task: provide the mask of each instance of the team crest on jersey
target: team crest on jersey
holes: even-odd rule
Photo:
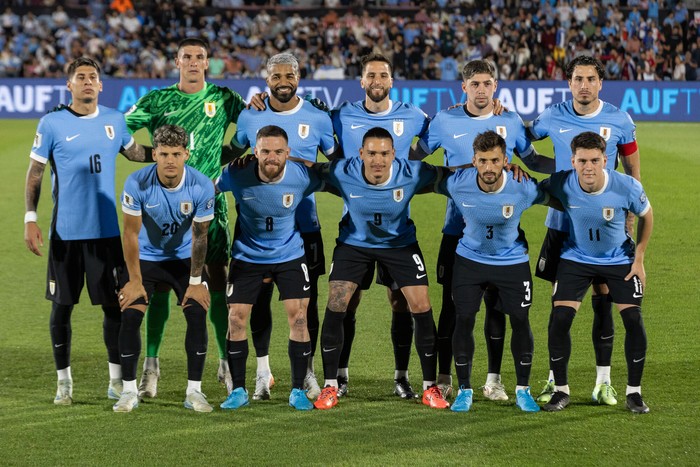
[[[212,198],[207,201],[206,207],[207,211],[208,209],[212,209],[214,206],[215,200],[216,199]]]
[[[125,191],[124,196],[124,203],[129,206],[132,206],[133,208],[134,202],[134,201],[132,197],[127,193]]]
[[[614,208],[608,207],[604,207],[602,211],[603,213],[603,218],[607,221],[611,221],[614,217]]]
[[[396,136],[401,136],[404,132],[404,121],[400,120],[395,120],[393,123],[393,131]]]
[[[299,124],[298,127],[298,134],[300,138],[305,139],[309,136],[310,132],[310,125],[308,124]]]
[[[399,202],[403,200],[404,196],[404,192],[403,188],[401,188],[393,190],[393,197],[394,201]]]
[[[51,295],[54,295],[55,293],[56,286],[56,282],[52,280],[50,281],[49,282],[49,291]]]
[[[640,202],[644,204],[645,203],[647,202],[647,197],[644,191],[642,191],[642,192],[639,199],[640,199]]]
[[[42,140],[42,134],[38,132],[35,135],[33,146],[34,148],[38,148],[41,146]]]
[[[105,130],[107,137],[111,140],[113,140],[115,136],[115,131],[113,126],[111,125],[105,125]]]
[[[294,194],[290,193],[287,193],[283,195],[283,205],[285,208],[289,208],[293,205],[294,201]]]
[[[611,128],[609,127],[601,126],[600,129],[600,136],[606,141],[608,141],[611,135]]]
[[[507,219],[511,218],[514,212],[514,205],[506,205],[502,206],[502,214],[505,219]]]
[[[204,110],[206,115],[210,118],[214,117],[216,113],[216,104],[213,102],[205,102],[204,105]]]
[[[496,133],[504,139],[507,137],[507,130],[506,126],[496,126]]]
[[[192,213],[193,209],[193,205],[192,201],[183,201],[181,202],[180,203],[180,210],[183,215],[188,215]]]

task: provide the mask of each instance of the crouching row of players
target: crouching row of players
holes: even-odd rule
[[[422,162],[396,159],[391,134],[378,127],[365,133],[359,156],[321,164],[291,160],[286,132],[277,126],[266,126],[257,133],[254,163],[229,165],[215,183],[217,191],[232,191],[238,206],[238,228],[233,244],[227,296],[229,315],[227,354],[234,387],[220,408],[234,410],[250,403],[245,386],[248,351],[247,322],[265,277],[275,281],[288,318],[292,388],[288,403],[297,410],[330,409],[338,403],[338,369],[343,340],[343,320],[355,290],[369,288],[376,264],[385,284],[392,284],[404,294],[415,323],[415,341],[423,376],[423,404],[440,410],[451,407],[436,383],[437,361],[435,325],[430,304],[425,263],[417,242],[415,226],[407,214],[412,196],[433,191],[449,197],[467,223],[456,249],[453,282],[456,322],[452,342],[459,390],[450,410],[469,412],[473,395],[471,380],[475,320],[486,286],[498,289],[498,308],[509,316],[512,329],[511,348],[516,369],[516,406],[529,413],[541,410],[530,394],[529,380],[534,344],[528,318],[533,289],[525,236],[519,226],[521,214],[533,204],[546,204],[568,213],[572,231],[562,250],[549,325],[549,354],[557,388],[544,410],[558,411],[569,403],[567,368],[571,350],[570,327],[584,295],[594,280],[607,282],[627,331],[628,409],[640,413],[649,411],[641,396],[641,379],[647,343],[640,308],[645,281],[644,254],[652,229],[652,210],[640,184],[631,177],[606,169],[605,140],[593,132],[580,133],[571,143],[573,170],[557,173],[538,185],[534,180],[517,181],[507,173],[506,142],[493,130],[480,134],[474,141],[473,167],[449,168],[432,166]],[[188,141],[186,132],[177,126],[163,126],[153,135],[156,164],[130,175],[122,199],[124,214],[124,252],[130,279],[119,294],[123,322],[119,340],[124,388],[114,410],[127,412],[138,406],[136,370],[141,345],[139,330],[148,299],[159,282],[172,286],[181,302],[187,322],[186,340],[188,379],[185,406],[204,413],[213,410],[200,388],[207,346],[206,315],[210,297],[201,277],[205,257],[208,222],[213,218],[214,188],[208,179],[186,165]],[[342,218],[329,279],[329,297],[320,337],[325,383],[316,401],[309,400],[303,388],[311,347],[306,318],[310,286],[303,242],[295,223],[295,209],[314,191],[327,191],[343,198],[348,212]],[[625,232],[625,221],[628,211],[640,217],[637,245]]]

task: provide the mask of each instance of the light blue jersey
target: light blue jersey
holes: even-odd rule
[[[128,149],[135,143],[127,129],[123,114],[99,104],[95,113],[81,117],[68,108],[46,114],[39,122],[30,157],[43,164],[50,163],[53,199],[54,204],[50,234],[64,240],[83,240],[115,237],[120,235],[116,208],[115,187],[116,158],[122,148]]]
[[[214,187],[212,181],[206,176],[192,167],[186,165],[182,180],[177,187],[170,189],[163,186],[158,179],[156,165],[152,164],[131,174],[126,180],[122,197],[122,211],[127,214],[142,217],[142,225],[139,235],[139,258],[148,261],[166,261],[178,259],[191,258],[192,222],[210,222],[214,217]]]
[[[430,118],[421,110],[412,104],[389,101],[390,107],[386,112],[374,113],[367,111],[363,100],[352,103],[346,102],[331,112],[334,130],[346,158],[359,157],[359,150],[362,146],[362,140],[366,132],[375,127],[385,128],[392,136],[397,159],[408,159],[410,150],[415,135],[426,141]]]
[[[518,114],[514,112],[505,112],[501,115],[497,116],[492,113],[482,116],[471,116],[466,113],[466,106],[441,111],[432,120],[429,127],[428,148],[431,153],[440,147],[444,150],[445,166],[458,166],[471,163],[473,156],[473,142],[477,135],[489,131],[496,131],[506,142],[506,157],[512,162],[515,149],[520,158],[526,158],[533,152],[533,148],[526,133],[524,123]],[[444,224],[442,232],[449,235],[460,236],[464,228],[464,222],[459,211],[452,200],[448,198]]]
[[[243,168],[230,165],[225,168],[216,183],[216,187],[220,192],[231,191],[236,200],[238,211],[237,226],[231,252],[232,258],[259,264],[275,264],[287,262],[299,258],[304,255],[303,241],[295,221],[295,213],[303,199],[312,193],[323,189],[323,184],[315,172],[308,169],[303,164],[287,161],[281,179],[271,183],[261,182],[258,176],[258,163],[251,163]]]
[[[608,103],[601,101],[598,110],[588,115],[580,115],[575,112],[572,99],[551,106],[544,110],[532,124],[531,133],[535,141],[549,136],[554,146],[555,166],[557,171],[568,170],[571,166],[571,151],[570,144],[574,137],[583,132],[590,131],[601,135],[606,140],[606,152],[608,159],[607,169],[616,169],[618,161],[618,154],[621,148],[636,141],[636,127],[629,114]],[[568,222],[563,213],[550,208],[545,222],[548,227],[565,232],[569,230]]]
[[[599,192],[587,193],[580,186],[576,172],[572,170],[554,173],[548,181],[543,182],[543,186],[551,195],[561,201],[571,222],[569,237],[563,245],[561,258],[583,263],[601,265],[616,265],[633,263],[635,243],[627,233],[625,227],[627,213],[631,212],[638,216],[644,216],[651,207],[641,184],[631,177],[607,168],[605,184]]]
[[[267,125],[275,125],[285,130],[288,136],[288,144],[291,149],[291,156],[304,159],[316,163],[318,149],[322,151],[324,155],[332,157],[337,147],[334,136],[333,127],[329,114],[315,107],[309,102],[300,98],[298,104],[293,110],[276,112],[272,110],[268,98],[265,111],[259,111],[252,109],[243,110],[238,118],[236,133],[232,143],[241,148],[248,146],[255,147],[256,137],[258,130]],[[296,213],[297,220],[301,233],[315,232],[320,230],[315,198],[313,194],[301,201]]]
[[[320,166],[320,173],[327,184],[337,189],[344,200],[347,211],[339,223],[339,234],[338,241],[353,246],[369,248],[396,248],[408,246],[417,242],[415,225],[409,217],[409,204],[413,196],[428,185],[437,183],[442,172],[435,167],[423,162],[395,159],[392,165],[389,178],[384,184],[374,185],[367,183],[363,174],[363,161],[359,158],[337,160]]]
[[[449,175],[440,183],[438,191],[453,200],[466,224],[456,251],[458,255],[479,263],[498,266],[517,264],[528,261],[528,244],[524,233],[519,226],[522,213],[534,204],[546,204],[548,195],[537,187],[535,180],[525,180],[519,183],[512,179],[508,172],[502,171],[503,186],[498,190],[488,194],[479,188],[477,179],[478,173],[476,168],[460,169]]]

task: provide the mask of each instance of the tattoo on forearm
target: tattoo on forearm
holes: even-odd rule
[[[207,250],[207,235],[210,222],[199,223],[197,222],[193,222],[193,236],[192,245],[191,268],[191,275],[196,276],[200,276],[202,272],[205,263]]]
[[[25,211],[36,211],[41,191],[41,186],[45,165],[32,160],[28,170],[26,179],[25,202]]]

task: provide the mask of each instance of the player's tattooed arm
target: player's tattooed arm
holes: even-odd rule
[[[641,182],[640,159],[639,151],[638,150],[633,153],[626,156],[621,154],[620,161],[623,167],[624,173],[632,177]],[[626,225],[627,233],[634,239],[634,220],[635,216],[631,212],[627,214]]]
[[[528,169],[537,172],[547,174],[551,174],[555,172],[555,160],[551,158],[539,153],[533,148],[531,152],[526,157],[519,156]]]
[[[345,312],[352,297],[358,285],[352,282],[346,281],[340,281],[334,280],[329,282],[328,308],[334,312]]]
[[[207,248],[207,237],[210,221],[204,222],[193,222],[192,227],[192,243],[191,266],[190,274],[192,278],[201,278],[205,263]],[[190,298],[200,304],[207,311],[210,304],[210,296],[206,284],[200,280],[200,282],[195,284],[191,280],[189,285],[182,300],[183,309],[187,307]]]
[[[221,162],[221,166],[226,165],[244,155],[247,150],[248,150],[249,146],[241,148],[235,145],[230,143],[222,146],[221,157],[220,155]]]
[[[154,162],[152,155],[152,147],[148,146],[144,146],[138,143],[134,143],[127,149],[122,148],[121,153],[129,160],[135,162],[143,162],[147,163]]]
[[[25,199],[25,210],[27,213],[31,212],[35,213],[38,205],[41,189],[41,185],[46,165],[31,158],[31,160],[26,176]],[[36,219],[32,220],[25,216],[24,240],[27,247],[31,252],[38,256],[43,256],[38,247],[43,246],[43,238],[41,230],[37,224]]]

